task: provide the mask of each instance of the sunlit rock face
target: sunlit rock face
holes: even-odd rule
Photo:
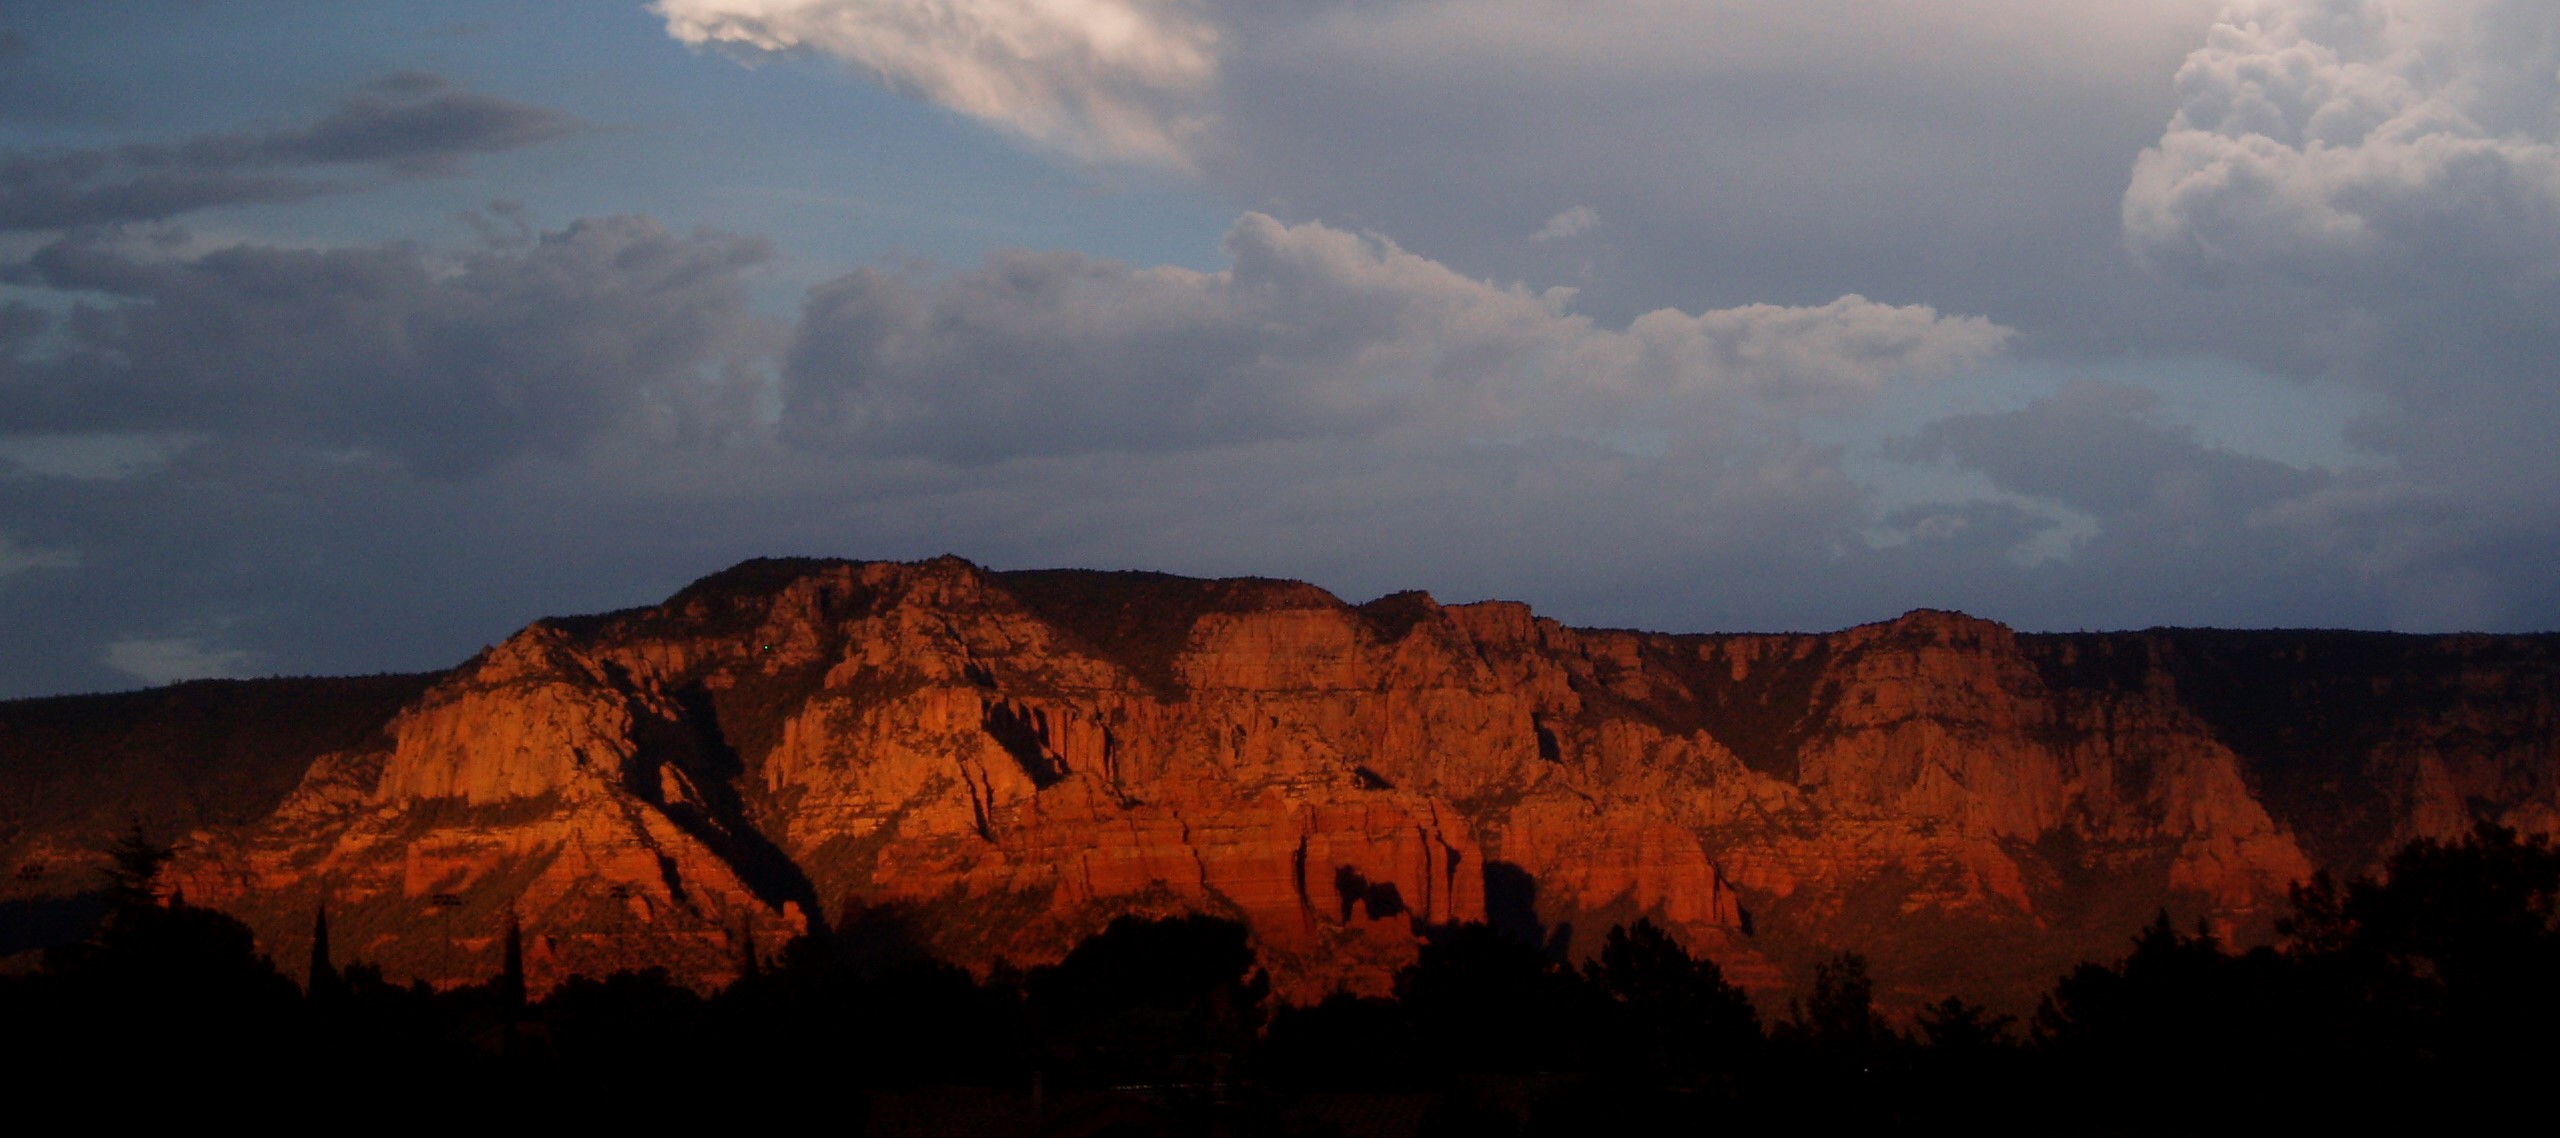
[[[239,911],[284,959],[324,903],[343,952],[443,983],[487,975],[510,919],[523,930],[531,981],[656,964],[708,986],[814,924],[887,907],[943,955],[978,968],[1048,961],[1119,913],[1214,912],[1247,924],[1283,997],[1382,991],[1434,925],[1491,919],[1571,955],[1592,950],[1610,925],[1646,915],[1754,986],[1780,987],[1820,954],[1866,950],[1894,999],[1954,992],[2014,1003],[2082,956],[2110,954],[2160,907],[2239,939],[2266,936],[2291,884],[2319,867],[2358,872],[2398,840],[2459,832],[2481,817],[2543,833],[2560,828],[2554,639],[2187,631],[2033,637],[1956,614],[1926,612],[1829,635],[1673,635],[1568,629],[1509,602],[1443,606],[1418,593],[1353,606],[1303,583],[1073,572],[997,573],[945,558],[920,564],[750,561],[650,609],[538,623],[444,677],[385,722],[372,743],[319,755],[270,812],[195,832],[179,869],[189,899]],[[66,840],[26,828],[14,843]]]

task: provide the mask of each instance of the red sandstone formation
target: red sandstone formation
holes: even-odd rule
[[[973,966],[1052,959],[1117,913],[1207,911],[1246,922],[1284,997],[1381,990],[1431,925],[1484,918],[1534,930],[1563,952],[1590,947],[1609,924],[1647,915],[1758,986],[1831,949],[1863,948],[1906,997],[1951,990],[2014,1000],[2080,957],[2107,954],[2159,906],[2239,936],[2262,935],[2293,882],[2319,866],[2358,871],[2403,838],[2459,832],[2479,816],[2544,833],[2560,827],[2553,639],[2186,632],[2029,637],[1962,615],[1926,612],[1826,636],[1678,636],[1566,628],[1509,602],[1449,606],[1409,593],[1354,607],[1303,583],[1072,572],[994,573],[951,558],[919,564],[751,561],[647,610],[537,624],[440,679],[365,743],[320,754],[270,809],[201,827],[179,863],[187,898],[239,912],[284,957],[324,899],[347,952],[440,981],[487,974],[506,920],[522,923],[531,981],[653,964],[711,984],[820,919],[900,905],[937,950]],[[16,821],[0,838],[17,858],[63,857],[77,824]]]

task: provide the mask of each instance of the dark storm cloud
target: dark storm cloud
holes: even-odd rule
[[[379,448],[436,475],[464,474],[528,450],[566,455],[607,429],[706,430],[737,414],[744,382],[736,371],[755,331],[741,274],[770,255],[763,242],[710,233],[676,234],[646,218],[584,220],[518,248],[481,251],[445,265],[421,249],[402,245],[306,250],[243,246],[172,259],[89,236],[56,240],[30,258],[30,283],[112,298],[72,308],[55,350],[0,359],[0,428],[16,432],[195,431],[272,437],[282,445]]]
[[[2121,383],[2085,380],[2017,412],[1956,416],[1924,426],[1915,437],[1890,449],[1900,457],[1917,460],[1945,459],[1960,467],[1981,472],[2004,490],[2057,502],[2101,520],[2113,531],[2138,515],[2166,524],[2229,526],[2272,503],[2312,492],[2333,480],[2326,474],[2201,445],[2190,428],[2160,418],[2157,393]]]
[[[208,134],[174,144],[136,144],[103,149],[18,152],[0,156],[0,230],[36,230],[164,219],[212,206],[298,200],[355,187],[319,172],[338,167],[370,168],[402,178],[454,174],[470,156],[509,151],[582,130],[578,120],[562,112],[453,88],[438,76],[406,72],[377,82],[344,100],[331,114],[301,127]]]
[[[2560,534],[2548,513],[2512,510],[2394,463],[2377,460],[2344,470],[2298,467],[2209,445],[2167,414],[2160,396],[2130,385],[2089,380],[2016,411],[1953,417],[1930,424],[1887,449],[1898,457],[1982,474],[2002,498],[1918,505],[1894,510],[1878,524],[1899,542],[1860,558],[1875,576],[1901,585],[1938,578],[1931,587],[2030,624],[2099,627],[2152,623],[2340,625],[2425,630],[2543,627],[2560,605],[2560,589],[2543,570]]]
[[[2205,445],[2190,428],[2163,417],[2158,394],[2122,383],[2084,380],[2017,411],[1957,416],[1930,424],[1887,450],[1905,460],[1941,462],[1986,476],[2007,500],[1918,506],[1884,519],[1885,530],[1908,535],[1926,561],[1930,544],[2000,556],[2030,576],[2065,583],[2082,620],[2122,620],[2117,614],[2172,611],[2179,605],[2221,610],[2186,619],[2265,624],[2315,594],[2331,607],[2362,606],[2351,573],[2322,541],[2353,540],[2353,533],[2282,523],[2277,512],[2341,485],[2341,477]]]
[[[1983,320],[1845,298],[1823,306],[1654,313],[1617,330],[1569,313],[1562,298],[1471,280],[1378,238],[1248,215],[1229,237],[1230,270],[1140,269],[1070,254],[1015,251],[942,279],[859,274],[814,291],[779,390],[763,386],[753,356],[781,345],[744,308],[740,276],[765,254],[755,243],[609,218],[448,261],[408,246],[291,250],[249,246],[184,257],[97,236],[53,242],[31,259],[28,283],[106,298],[74,307],[50,336],[29,327],[0,382],[0,440],[48,439],[48,462],[13,471],[0,528],[29,563],[0,593],[5,618],[86,649],[13,664],[12,691],[98,685],[206,668],[345,668],[353,627],[405,667],[443,664],[533,613],[642,600],[722,562],[776,551],[919,556],[955,549],[1000,565],[1076,563],[1305,575],[1353,593],[1424,584],[1467,595],[1524,592],[1587,618],[1630,581],[1675,565],[1649,614],[1677,613],[1714,567],[1776,580],[1856,529],[1858,497],[1831,453],[1791,437],[1795,407],[1857,401],[1906,376],[1972,364],[2000,350],[2009,332]],[[165,441],[149,463],[67,462],[55,451],[151,432]],[[405,590],[453,593],[452,581],[491,582],[432,618],[393,600]],[[1573,434],[1641,423],[1655,430],[1646,455]]]

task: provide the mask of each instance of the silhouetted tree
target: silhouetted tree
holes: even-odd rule
[[[15,1009],[8,1031],[43,1041],[43,1052],[29,1060],[39,1070],[56,1066],[125,1072],[136,1078],[216,1083],[284,1040],[299,1009],[299,991],[259,953],[249,929],[226,914],[189,906],[173,891],[165,905],[158,897],[158,879],[174,852],[169,845],[152,841],[138,823],[107,848],[109,914],[90,941],[46,950],[34,1004]]]
[[[1207,1082],[1220,1076],[1250,1046],[1260,1026],[1269,983],[1257,966],[1242,924],[1197,914],[1158,920],[1122,917],[1079,945],[1056,965],[1035,970],[1026,980],[1027,1005],[1048,1054],[1064,1076],[1089,1079]]]
[[[1654,1074],[1687,1073],[1708,1069],[1731,1070],[1758,1046],[1762,1038],[1757,1012],[1746,994],[1726,981],[1715,961],[1695,957],[1668,933],[1644,918],[1632,925],[1612,927],[1598,955],[1583,967],[1584,978],[1612,1003],[1610,1021],[1601,1037],[1619,1063],[1636,1065]]]
[[[2378,877],[2359,877],[2342,888],[2323,875],[2293,891],[2293,915],[2280,925],[2295,982],[2306,988],[2309,1045],[2324,1050],[2341,1086],[2337,1096],[2359,1104],[2367,1116],[2386,1108],[2440,1119],[2468,1107],[2486,1116],[2511,1106],[2560,1059],[2560,1018],[2560,854],[2545,837],[2521,838],[2513,830],[2484,823],[2459,841],[2416,840],[2393,854]]]
[[[2039,1111],[2034,1088],[2041,1085],[2029,1067],[2030,1060],[2015,1030],[2016,1018],[1950,995],[1919,1010],[1914,1019],[1918,1046],[1906,1049],[1899,1087],[1888,1092],[1898,1097],[1894,1112],[1914,1122],[1943,1129],[1961,1128],[1975,1133],[2048,1132],[2054,1129],[2052,1115]]]
[[[2290,961],[2266,948],[2235,957],[2204,931],[2185,935],[2163,911],[2135,940],[2132,952],[2115,965],[2082,964],[2063,977],[2039,1006],[2032,1030],[2045,1057],[2061,1067],[2063,1082],[2093,1101],[2115,1101],[2128,1126],[2192,1127],[2200,1116],[2241,1128],[2303,1124],[2298,1095],[2318,1080],[2330,1045],[2310,1029],[2317,1012]]]
[[[524,969],[521,923],[516,913],[511,907],[508,911],[503,941],[501,973],[497,980],[496,995],[502,1007],[511,1013],[524,1007],[527,991]]]
[[[1570,1069],[1582,1063],[1598,1001],[1577,974],[1558,965],[1540,949],[1481,923],[1470,922],[1435,930],[1421,948],[1416,963],[1398,972],[1393,990],[1414,1026],[1419,1062],[1438,1071],[1502,1072]]]
[[[712,1010],[708,1001],[660,967],[619,971],[600,979],[573,975],[560,983],[527,1011],[540,1028],[548,1052],[575,1077],[589,1082],[596,1090],[654,1097],[670,1071],[720,1071],[713,1049]]]
[[[332,959],[326,906],[324,902],[316,908],[312,934],[305,989],[307,998],[314,1004],[333,1003],[343,998],[345,991],[344,980]]]
[[[1784,1026],[1789,1037],[1835,1058],[1862,1060],[1895,1039],[1891,1028],[1874,1009],[1873,985],[1863,954],[1843,952],[1816,963],[1813,987],[1803,999],[1790,1002],[1790,1019]]]
[[[405,1103],[431,1084],[462,1114],[577,1097],[582,1119],[621,1109],[634,1123],[665,1122],[670,1078],[726,1088],[726,1112],[809,1102],[808,1087],[847,1088],[831,1121],[857,1124],[867,1090],[956,1083],[1020,1091],[1044,1070],[1053,1103],[1108,1104],[1084,1120],[1133,1132],[1285,1133],[1288,1096],[1321,1087],[1434,1091],[1425,1132],[1534,1135],[1750,1129],[2172,1132],[2475,1129],[2534,1107],[2560,1044],[2560,852],[2496,827],[2403,848],[2372,878],[2311,880],[2295,891],[2282,946],[2237,952],[2161,913],[2118,960],[2078,966],[2054,984],[2021,1044],[2008,1017],[1953,997],[1920,1009],[1907,1040],[1882,1021],[1864,958],[1845,953],[1824,961],[1770,1037],[1719,969],[1646,920],[1610,931],[1593,960],[1565,969],[1534,944],[1477,924],[1435,930],[1387,1000],[1338,995],[1311,1008],[1281,1008],[1257,1044],[1267,986],[1242,927],[1212,918],[1123,919],[1028,977],[999,965],[984,982],[930,955],[902,910],[853,911],[833,935],[804,936],[709,1000],[662,970],[571,979],[524,1007],[522,927],[510,914],[500,974],[487,984],[442,992],[388,983],[377,968],[333,960],[329,911],[314,909],[307,1002],[258,950],[246,927],[162,887],[171,851],[136,826],[110,848],[109,914],[87,942],[51,951],[35,975],[0,976],[0,1065],[35,1087],[98,1073],[192,1097],[273,1084],[279,1070],[322,1089],[298,1092],[317,1107],[334,1094]],[[1224,1107],[1181,1092],[1225,1071],[1247,1076]],[[1177,1087],[1153,1107],[1094,1093],[1098,1083]]]
[[[175,855],[173,845],[153,841],[141,821],[136,819],[106,849],[108,864],[104,871],[107,881],[105,895],[110,907],[110,920],[129,920],[142,911],[161,907],[158,876]]]
[[[1970,1055],[2015,1045],[2015,1016],[1993,1013],[1989,1009],[1954,996],[1949,996],[1922,1009],[1916,1017],[1915,1025],[1926,1044],[1938,1052],[1956,1055]]]
[[[1404,1010],[1396,1001],[1335,992],[1313,1006],[1284,1006],[1274,1011],[1260,1055],[1259,1072],[1267,1080],[1292,1089],[1383,1089],[1413,1085],[1418,1081],[1412,1029]]]
[[[740,979],[750,979],[761,973],[762,964],[753,933],[752,914],[741,916],[736,938],[738,961],[738,975]]]
[[[2464,1062],[2497,1062],[2530,1051],[2548,1054],[2555,1016],[2560,1014],[2560,926],[2555,926],[2555,901],[2560,901],[2560,854],[2545,837],[2521,841],[2513,830],[2484,824],[2463,840],[2450,843],[2424,840],[2407,845],[2388,861],[2382,879],[2353,882],[2341,906],[2346,952],[2377,958],[2409,981],[2399,994],[2439,1024],[2437,1043]]]

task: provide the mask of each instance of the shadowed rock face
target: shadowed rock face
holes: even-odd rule
[[[2193,631],[2037,636],[1933,611],[1828,635],[1668,635],[1566,628],[1511,603],[1446,606],[1410,593],[1354,607],[1304,583],[1062,571],[999,574],[945,558],[920,564],[757,561],[703,580],[656,608],[534,624],[326,750],[265,752],[259,770],[300,768],[291,790],[193,823],[177,875],[189,899],[237,911],[286,959],[325,898],[343,952],[438,981],[486,976],[509,918],[523,925],[531,980],[655,964],[710,984],[817,920],[894,904],[939,951],[976,966],[1049,960],[1120,912],[1206,911],[1246,922],[1284,997],[1381,990],[1433,924],[1490,918],[1577,953],[1617,922],[1647,914],[1751,984],[1774,987],[1819,953],[1859,947],[1903,1002],[1951,990],[2014,1004],[2079,957],[2110,954],[2160,906],[2242,938],[2264,936],[2293,882],[2317,868],[2362,871],[2398,842],[2493,820],[2539,833],[2560,829],[2560,638]],[[5,839],[11,857],[75,863],[96,822],[33,809]],[[17,904],[59,894],[77,873],[8,882]],[[65,700],[0,707],[0,747],[13,724]],[[88,728],[103,739],[129,727],[103,715]],[[37,761],[0,749],[0,769]]]

